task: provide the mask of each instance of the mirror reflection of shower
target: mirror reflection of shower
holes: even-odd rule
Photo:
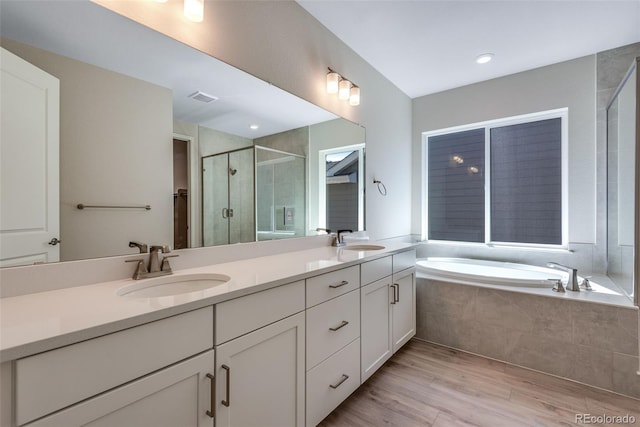
[[[364,230],[364,144],[358,144],[326,150],[321,150],[319,158],[321,163],[320,168],[319,209],[319,222],[321,227],[333,230],[347,229],[352,230]]]
[[[306,161],[305,157],[265,147],[256,146],[256,210],[257,240],[271,240],[305,235],[306,225],[305,202],[305,165]]]
[[[259,146],[254,146],[207,156],[202,158],[202,228],[204,245],[209,246],[304,236],[306,228],[305,157],[287,152]]]

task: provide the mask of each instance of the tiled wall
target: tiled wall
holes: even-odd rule
[[[574,301],[436,281],[419,278],[417,284],[417,338],[470,352],[559,376],[640,399],[640,384],[638,348],[638,309]]]

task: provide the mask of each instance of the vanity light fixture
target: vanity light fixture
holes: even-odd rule
[[[338,93],[339,87],[340,75],[337,73],[330,69],[329,70],[328,74],[327,72],[326,81],[327,93],[331,94],[335,94]]]
[[[360,103],[360,89],[357,85],[353,85],[350,90],[349,103],[352,106],[358,106]]]
[[[345,78],[330,68],[328,68],[328,72],[326,76],[326,89],[328,94],[338,94],[338,98],[342,100],[347,100],[351,106],[356,106],[360,105],[360,88],[349,80]]]
[[[184,0],[184,14],[187,19],[193,22],[202,22],[204,13],[204,0]]]
[[[493,59],[494,55],[495,54],[489,53],[485,53],[480,55],[476,58],[476,63],[481,64],[485,64],[489,62]]]
[[[344,79],[340,80],[339,85],[338,98],[342,100],[348,100],[350,96],[351,83],[350,81],[343,78]]]

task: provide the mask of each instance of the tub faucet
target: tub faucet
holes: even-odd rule
[[[567,272],[568,274],[567,286],[566,288],[571,291],[580,291],[580,288],[578,284],[577,275],[577,268],[568,267],[554,262],[548,262],[547,267],[556,269]]]

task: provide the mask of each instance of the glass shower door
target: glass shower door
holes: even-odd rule
[[[202,179],[203,203],[203,242],[204,246],[209,246],[220,245],[229,243],[229,221],[228,217],[229,199],[229,157],[227,153],[206,157],[202,159],[203,167]]]

